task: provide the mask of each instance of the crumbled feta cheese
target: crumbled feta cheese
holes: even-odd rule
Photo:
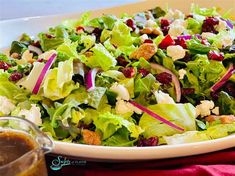
[[[196,108],[196,112],[197,116],[201,115],[201,117],[203,117],[207,116],[211,114],[211,111],[214,107],[214,102],[212,101],[206,100],[200,101],[201,104],[197,105]]]
[[[171,96],[167,93],[165,93],[160,90],[159,91],[155,91],[154,94],[156,98],[158,104],[175,104],[175,103],[172,97],[169,97]]]
[[[115,109],[117,114],[124,114],[129,112],[133,113],[134,112],[138,114],[141,114],[142,112],[142,111],[128,102],[119,99],[116,103]]]
[[[180,45],[177,45],[173,46],[168,46],[167,49],[167,55],[171,57],[172,57],[172,58],[174,61],[179,59],[184,58],[184,57],[186,53],[184,49]]]
[[[178,19],[174,21],[170,24],[169,28],[170,26],[168,34],[172,36],[174,38],[175,38],[183,33],[186,29],[186,22],[184,20]]]
[[[216,115],[219,115],[219,107],[214,107],[216,108],[212,109],[212,113]]]
[[[227,29],[227,23],[224,21],[220,19],[219,20],[219,24],[214,28],[218,31],[222,31]]]
[[[148,39],[148,35],[146,34],[144,34],[140,36],[140,39],[142,43],[147,39]]]
[[[204,39],[210,38],[215,36],[216,34],[209,32],[203,32],[201,35],[203,40]]]
[[[185,18],[185,14],[184,14],[179,10],[176,9],[176,10],[169,9],[167,13],[163,18],[166,19],[170,20],[177,19],[184,19]]]
[[[130,98],[129,92],[128,92],[127,88],[122,85],[117,83],[116,81],[110,88],[110,90],[116,93],[117,93],[118,97],[117,95],[117,99],[127,100],[127,102]]]
[[[220,42],[221,40],[220,44],[221,42],[221,47],[219,48],[230,46],[233,44],[234,37],[233,36],[228,34],[229,35],[225,35],[221,38]]]
[[[19,113],[18,115],[21,116],[37,125],[41,125],[42,123],[41,115],[40,110],[40,108],[35,105],[37,104],[32,104],[31,107],[32,108],[28,110],[26,109],[22,109]]]
[[[179,72],[179,79],[184,79],[185,74],[187,73],[185,69],[181,69],[177,72]]]
[[[155,27],[156,26],[156,22],[151,19],[150,19],[146,21],[145,26],[146,27]]]
[[[8,115],[15,109],[15,105],[13,104],[11,100],[4,96],[0,96],[0,112],[4,114],[4,115]]]

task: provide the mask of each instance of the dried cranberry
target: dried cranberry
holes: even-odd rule
[[[181,61],[188,62],[192,60],[192,57],[190,53],[186,52],[186,53],[184,57],[184,58],[181,59]]]
[[[215,28],[215,26],[219,24],[219,20],[216,18],[212,17],[208,17],[203,21],[202,28],[202,32],[209,32],[217,34],[218,32]]]
[[[174,40],[176,45],[179,45],[185,49],[187,48],[186,42],[185,39],[181,38],[176,39]]]
[[[149,71],[143,68],[141,68],[137,71],[141,74],[142,74],[143,77],[147,76],[149,73]]]
[[[77,26],[76,29],[76,31],[83,30],[84,32],[84,28],[81,26]]]
[[[103,30],[99,28],[95,28],[92,32],[93,35],[95,35],[97,40],[99,41],[102,31]]]
[[[125,76],[125,77],[130,78],[134,77],[135,73],[135,69],[132,67],[125,67],[127,68],[123,68],[122,71]]]
[[[50,34],[45,34],[47,38],[50,38],[48,39],[53,38],[55,37]]]
[[[126,21],[126,25],[132,29],[132,31],[135,31],[136,27],[135,23],[134,23],[133,19],[127,19]]]
[[[14,72],[10,75],[9,80],[12,81],[16,81],[20,80],[23,76],[23,74],[19,72]]]
[[[138,141],[138,142],[137,146],[141,147],[148,146],[154,146],[158,145],[158,137],[151,137],[147,139],[145,138],[140,138]]]
[[[170,25],[170,21],[166,19],[161,19],[160,23],[161,27],[162,28]]]
[[[36,47],[41,48],[40,42],[38,41],[36,41],[31,44],[32,45]]]
[[[225,91],[230,95],[234,97],[235,97],[235,83],[231,82],[227,82],[225,86]]]
[[[129,62],[125,60],[127,59],[124,58],[124,56],[118,56],[116,59],[118,63],[118,65],[125,67]]]
[[[168,27],[170,26],[166,26],[162,28],[161,29],[165,37],[168,33],[170,28]]]
[[[186,19],[191,18],[193,18],[193,16],[194,15],[190,14],[186,16]]]
[[[170,21],[166,19],[161,19],[160,23],[161,29],[164,35],[167,35],[169,30]]]
[[[8,70],[9,67],[11,67],[11,65],[3,61],[0,61],[0,69],[1,69],[5,70],[3,71]]]
[[[222,61],[224,58],[224,54],[222,52],[218,53],[217,51],[211,50],[210,52],[209,50],[208,57],[211,61],[212,60]]]
[[[194,88],[183,88],[182,91],[182,95],[187,95],[194,94],[195,90]]]
[[[175,42],[170,35],[166,35],[164,39],[163,39],[159,45],[159,48],[164,49],[165,49],[169,46],[171,45],[175,45]]]
[[[39,58],[38,57],[37,62],[44,62],[44,59],[43,58]]]
[[[154,42],[150,39],[146,39],[145,38],[144,43],[152,43]]]
[[[172,75],[166,72],[162,72],[162,73],[156,75],[156,78],[160,83],[165,84],[170,84],[172,81]]]

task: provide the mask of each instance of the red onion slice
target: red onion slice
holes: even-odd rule
[[[55,54],[54,52],[49,58],[42,70],[39,76],[32,92],[33,94],[37,94],[39,90],[45,76],[48,71],[52,65],[54,61],[57,56],[56,52]]]
[[[152,111],[141,105],[131,100],[129,100],[129,104],[130,103],[134,106],[146,113],[160,121],[166,124],[171,127],[176,129],[180,131],[184,131],[184,129],[176,125],[162,117],[158,115]]]
[[[99,69],[98,68],[94,68],[90,70],[89,71],[86,76],[86,81],[85,79],[86,83],[86,87],[87,91],[91,91],[95,89],[95,78],[97,73]]]
[[[28,48],[29,50],[35,52],[37,55],[41,55],[42,54],[42,50],[39,48],[32,45],[29,45]]]
[[[221,79],[210,88],[211,91],[214,92],[221,88],[229,79],[233,74],[234,72],[235,74],[235,68],[233,64],[230,64],[228,69]]]
[[[158,70],[162,72],[165,72],[171,74],[172,78],[172,81],[175,87],[176,97],[176,102],[180,102],[181,96],[181,90],[180,83],[175,74],[173,73],[172,72],[161,65],[153,63],[150,63],[152,69]]]
[[[201,39],[201,35],[199,34],[194,34],[196,35],[191,36],[193,35],[185,35],[177,36],[178,39],[181,39],[188,40],[192,39],[193,36],[198,37],[196,38]]]
[[[220,19],[226,22],[228,27],[232,29],[234,28],[233,24],[232,23],[229,19],[224,19],[222,18]]]

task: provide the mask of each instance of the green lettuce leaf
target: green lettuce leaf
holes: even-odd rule
[[[177,144],[182,144],[186,143],[199,142],[209,140],[211,139],[206,133],[197,131],[187,131],[187,132],[180,134],[176,134],[172,136],[165,136],[163,137],[166,142],[168,145]]]
[[[111,39],[110,41],[113,45],[118,46],[129,46],[133,44],[134,40],[130,33],[131,29],[124,23],[120,21],[117,21],[114,25],[113,29],[112,30]]]
[[[62,22],[62,25],[69,29],[73,29],[77,27],[78,26],[87,26],[87,23],[88,25],[90,20],[89,19],[91,14],[89,13],[91,12],[85,12],[87,13],[83,13],[80,18],[80,19],[77,20],[71,19],[66,20]]]
[[[218,15],[216,8],[217,7],[207,8],[201,8],[197,5],[196,4],[192,4],[191,7],[191,12],[194,14],[196,14],[207,17],[208,16],[214,16]]]
[[[102,144],[106,146],[134,146],[134,141],[135,143],[137,139],[130,140],[129,133],[129,131],[124,127],[121,128],[117,130],[118,131],[113,134],[115,135],[113,135],[104,141],[103,142]]]
[[[17,102],[25,101],[26,100],[29,93],[26,91],[22,89],[13,83],[7,80],[0,80],[0,96],[4,96],[7,97],[7,98]]]
[[[94,123],[97,129],[101,131],[103,136],[102,137],[103,141],[104,140],[108,138],[114,134],[117,130],[123,127],[123,126],[127,128],[127,129],[130,133],[130,136],[134,138],[138,138],[139,134],[143,133],[142,132],[142,129],[138,126],[134,124],[134,123],[127,120],[120,116],[112,114],[113,113],[107,112],[106,113],[100,114],[97,119],[94,120]]]
[[[220,113],[221,114],[226,114],[230,115],[231,114],[235,115],[235,97],[234,99],[231,95],[230,97],[226,92],[221,91],[219,95],[218,102]]]
[[[206,92],[204,91],[208,89],[219,80],[221,75],[225,70],[225,69],[222,63],[217,61],[212,60],[208,60],[207,56],[205,55],[196,55],[194,61],[189,61],[187,64],[187,66],[186,71],[187,71],[186,75],[189,82],[189,86],[187,83],[183,85],[185,86],[183,87],[191,87],[195,88],[195,93],[201,93],[205,94]]]
[[[91,47],[91,51],[93,51],[93,55],[91,57],[87,58],[87,63],[86,63],[89,67],[93,68],[98,67],[102,68],[105,71],[110,69],[110,68],[115,66],[117,62],[116,60],[107,50],[102,44],[96,44],[92,49]]]
[[[69,36],[66,30],[63,26],[57,26],[57,27],[50,29],[52,30],[48,33],[54,37],[48,37],[46,33],[39,33],[38,35],[41,46],[43,51],[47,51],[52,49],[56,49],[59,45],[63,44],[65,39],[68,39],[68,35]]]
[[[190,39],[192,40],[188,40],[186,41],[187,49],[193,54],[206,54],[211,50],[215,50],[215,48],[211,46],[208,46],[201,44],[200,40],[196,39]]]
[[[72,80],[73,72],[73,59],[69,59],[69,60],[63,62],[59,62],[58,67],[59,68],[55,68],[49,71],[46,77],[42,87],[43,89],[43,94],[45,97],[50,99],[54,101],[57,100],[61,99],[69,95],[73,90],[78,88],[79,86],[78,82],[76,85]]]
[[[188,103],[186,104],[158,104],[149,106],[148,108],[157,114],[172,122],[177,125],[181,126],[182,127],[187,131],[192,130],[196,130],[195,117],[196,119],[196,112],[195,107]],[[144,113],[140,120],[139,125],[144,131],[143,135],[147,138],[157,136],[161,137],[162,136],[169,136],[177,133],[181,133],[179,131],[161,122],[149,115],[145,113]]]
[[[202,24],[203,23],[193,18],[188,18],[186,21],[187,25],[187,29],[192,32],[190,33],[192,34],[200,34],[201,32]]]
[[[59,53],[63,54],[64,57],[68,59],[72,57],[72,58],[76,58],[78,57],[77,48],[78,43],[76,42],[71,42],[71,41],[67,39],[68,40],[64,40],[66,41],[58,47],[57,50]]]
[[[152,74],[148,74],[146,77],[137,79],[135,82],[135,93],[149,93],[153,85],[156,81],[156,79]]]

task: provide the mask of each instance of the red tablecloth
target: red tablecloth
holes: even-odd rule
[[[225,150],[206,154],[194,156],[177,158],[171,159],[166,159],[146,161],[136,162],[127,162],[123,163],[119,162],[112,163],[102,162],[86,161],[79,159],[64,158],[64,156],[61,156],[61,160],[65,159],[71,161],[70,165],[63,166],[60,170],[54,171],[49,167],[54,159],[58,159],[56,155],[50,155],[52,154],[46,156],[49,176],[107,176],[153,176],[157,175],[162,176],[235,176],[235,148]]]

